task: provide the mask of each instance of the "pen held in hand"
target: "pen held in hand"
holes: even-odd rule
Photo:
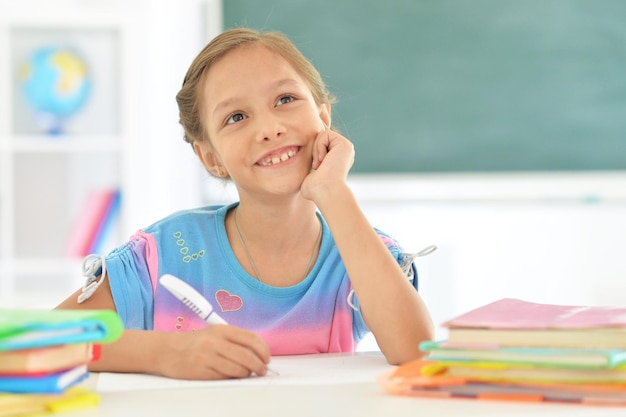
[[[187,283],[176,277],[170,274],[164,274],[159,281],[164,287],[204,321],[209,325],[222,324],[227,325],[228,323],[220,316],[216,313],[212,306],[205,297]],[[268,367],[268,372],[277,375],[278,373]]]
[[[160,283],[171,293],[175,296],[203,320],[209,325],[222,324],[227,324],[227,322],[216,313],[211,305],[201,294],[188,284],[175,276],[169,274],[165,274],[160,279]]]

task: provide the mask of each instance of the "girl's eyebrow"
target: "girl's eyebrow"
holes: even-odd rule
[[[218,103],[215,107],[213,113],[213,117],[216,117],[217,114],[222,108],[229,107],[234,103],[237,102],[237,99],[233,97],[224,100]]]
[[[289,78],[285,78],[277,81],[271,84],[270,87],[271,90],[291,85],[296,86],[298,85],[298,81],[294,79]]]

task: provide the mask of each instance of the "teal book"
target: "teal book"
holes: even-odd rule
[[[428,353],[423,359],[431,361],[448,362],[486,362],[531,365],[533,366],[600,369],[620,367],[626,363],[626,350],[615,349],[611,350],[599,349],[551,348],[504,347],[467,345],[442,341],[428,341],[420,343],[420,349]]]
[[[79,365],[79,366],[58,372],[39,376],[18,376],[4,377],[0,378],[0,392],[15,393],[35,393],[39,394],[48,393],[61,393],[85,379],[89,374],[87,369],[87,365]]]
[[[121,336],[124,326],[116,312],[108,310],[19,310],[15,309],[7,310],[0,310],[0,352],[12,350],[43,347],[62,344],[92,342],[97,343],[111,343]]]

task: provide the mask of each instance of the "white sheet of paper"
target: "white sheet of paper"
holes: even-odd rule
[[[204,387],[283,385],[305,385],[338,384],[375,381],[376,377],[393,369],[379,351],[353,354],[330,354],[287,356],[279,356],[273,357],[270,367],[279,375],[267,375],[263,377],[253,377],[242,379],[211,381],[197,381],[181,380],[142,374],[102,373],[98,374],[96,390],[100,392],[106,392]]]

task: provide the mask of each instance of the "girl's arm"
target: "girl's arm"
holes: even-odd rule
[[[360,305],[364,319],[373,333],[382,352],[391,364],[401,364],[420,357],[419,342],[433,338],[433,324],[425,304],[377,233],[367,220],[345,180],[354,158],[353,146],[347,139],[335,132],[326,130],[318,135],[313,164],[314,171],[306,178],[301,189],[304,197],[314,201],[329,225]]]
[[[216,325],[192,332],[165,332],[141,330],[125,330],[118,341],[108,344],[103,344],[101,358],[88,367],[93,371],[147,373],[183,379],[220,379],[249,376],[253,373],[265,376],[270,358],[269,348],[262,339],[252,332],[237,327],[222,325]],[[106,277],[99,289],[81,305],[77,301],[80,290],[61,303],[56,309],[101,309],[116,310],[108,281]]]

